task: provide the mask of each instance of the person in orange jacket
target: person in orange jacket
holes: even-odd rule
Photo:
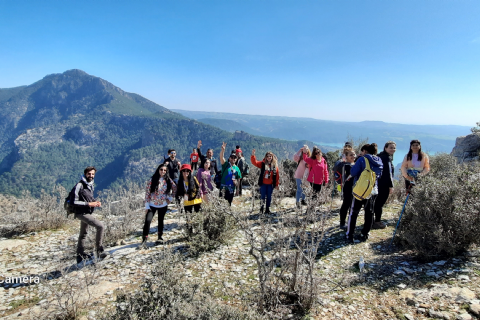
[[[257,167],[261,169],[258,183],[260,190],[262,203],[260,213],[264,213],[264,208],[266,214],[270,213],[270,209],[272,193],[274,188],[278,189],[279,181],[279,173],[276,156],[270,151],[266,153],[264,159],[261,161],[257,161],[255,154],[255,149],[252,150],[251,160],[252,164]]]

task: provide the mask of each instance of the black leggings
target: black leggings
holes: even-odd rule
[[[350,211],[352,203],[353,198],[353,194],[351,189],[347,190],[344,190],[343,196],[343,200],[342,205],[340,211],[340,225],[342,225],[342,226],[346,224],[346,218]]]
[[[155,207],[151,207],[148,211],[146,215],[146,217],[143,229],[143,239],[147,238],[149,233],[151,221],[153,220],[153,216],[155,215],[155,212],[158,212],[158,237],[162,237],[163,233],[164,223],[164,218],[168,208],[168,206],[166,206],[159,208]]]
[[[353,239],[355,231],[356,223],[359,212],[363,205],[365,213],[364,216],[365,223],[364,221],[364,226],[361,232],[363,235],[368,236],[373,224],[373,209],[374,203],[377,197],[372,195],[370,199],[360,200],[354,198],[352,202],[351,211],[349,217],[348,223],[347,234],[346,232],[348,238]]]
[[[374,207],[375,222],[380,222],[383,211],[383,207],[388,199],[390,191],[390,187],[385,187],[381,188],[378,188],[378,194],[375,200]]]

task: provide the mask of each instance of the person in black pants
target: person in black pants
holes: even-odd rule
[[[348,221],[348,226],[346,234],[347,240],[350,243],[354,243],[354,236],[356,225],[356,221],[360,210],[363,206],[365,210],[364,220],[365,219],[363,230],[361,232],[361,241],[367,241],[373,222],[373,206],[377,192],[377,183],[382,174],[383,165],[381,160],[377,155],[377,145],[373,143],[365,145],[362,149],[364,149],[364,155],[357,160],[351,169],[349,179],[354,178],[354,186],[357,181],[367,166],[366,162],[368,161],[369,166],[376,176],[375,185],[370,195],[364,195],[363,200],[354,194],[354,196]]]
[[[383,207],[388,199],[389,195],[393,193],[393,181],[394,173],[393,156],[396,150],[396,144],[392,141],[388,141],[385,145],[383,151],[378,155],[381,159],[383,164],[383,168],[382,175],[378,181],[378,194],[374,206],[374,212],[375,218],[374,223],[372,227],[374,229],[384,229],[387,225],[381,221],[382,211],[383,213]]]
[[[355,151],[350,147],[345,147],[343,153],[345,157],[345,161],[340,164],[339,168],[341,172],[342,177],[341,184],[342,189],[341,189],[343,201],[340,210],[340,228],[346,230],[346,218],[350,210],[353,198],[352,190],[353,188],[353,179],[347,180],[347,178],[350,174],[351,167],[355,164],[355,160],[356,156]]]
[[[183,164],[181,168],[181,175],[179,179],[176,195],[176,197],[179,201],[183,198],[183,203],[186,216],[186,224],[188,233],[191,234],[192,232],[191,220],[192,218],[192,212],[196,213],[200,211],[202,202],[200,187],[199,183],[195,176],[192,173],[191,166],[187,164]]]
[[[168,169],[166,164],[161,164],[157,169],[147,184],[146,188],[145,203],[145,221],[143,229],[142,242],[137,249],[144,249],[147,247],[147,243],[151,222],[156,212],[158,215],[158,237],[155,244],[163,243],[163,237],[164,218],[168,208],[168,204],[173,200],[172,193],[175,193],[176,189],[176,185],[170,178],[167,173]]]

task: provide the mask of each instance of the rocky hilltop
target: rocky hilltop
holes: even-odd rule
[[[200,138],[206,148],[214,148],[217,156],[223,140],[233,149],[239,143],[246,151],[255,148],[263,152],[271,149],[283,158],[291,156],[303,143],[248,135],[248,139],[190,119],[169,110],[137,94],[127,92],[102,79],[75,69],[59,74],[49,75],[31,85],[0,90],[0,175],[0,193],[20,195],[24,191],[30,191],[37,195],[43,190],[50,190],[58,183],[69,189],[74,184],[85,167],[91,165],[99,169],[97,181],[99,189],[109,188],[122,183],[127,176],[143,183],[163,158],[169,148],[175,148],[181,162],[188,161],[192,149]],[[42,177],[42,172],[48,172],[48,180]]]
[[[456,140],[455,146],[450,154],[457,158],[458,162],[461,163],[479,160],[480,140],[480,134],[476,133],[472,133],[472,134],[465,136],[458,137]]]

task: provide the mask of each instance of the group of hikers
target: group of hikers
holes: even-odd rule
[[[167,155],[146,184],[145,199],[145,219],[141,243],[137,249],[146,249],[151,223],[156,213],[158,217],[158,223],[156,244],[163,243],[164,218],[169,204],[174,202],[180,207],[183,199],[183,210],[187,213],[200,212],[202,203],[209,201],[210,194],[217,193],[231,204],[235,196],[242,196],[242,179],[249,174],[249,166],[239,145],[225,159],[226,143],[222,144],[219,157],[220,169],[218,168],[213,149],[207,149],[206,154],[201,151],[202,141],[200,140],[190,156],[190,164],[182,164],[176,157],[176,150],[169,149]],[[394,167],[392,162],[396,147],[395,141],[387,141],[382,152],[377,155],[377,144],[364,144],[357,156],[351,143],[346,143],[342,151],[342,158],[336,162],[333,170],[343,201],[340,211],[340,228],[345,229],[347,242],[353,243],[357,217],[363,206],[365,213],[365,223],[360,235],[360,241],[367,240],[371,228],[378,229],[387,227],[381,220],[382,209],[393,190]],[[94,256],[85,252],[85,242],[88,226],[96,228],[96,257],[105,258],[107,254],[102,245],[104,225],[92,215],[94,209],[101,206],[100,202],[95,200],[93,183],[96,172],[95,167],[87,167],[82,178],[71,191],[75,217],[81,221],[80,232],[77,248],[77,264]],[[313,194],[312,199],[314,204],[323,186],[330,182],[328,166],[320,148],[314,147],[312,151],[305,145],[292,157],[298,165],[294,175],[297,184],[296,207],[306,206],[305,179],[311,187]],[[258,179],[261,201],[260,214],[269,214],[273,191],[279,187],[280,175],[277,157],[271,151],[265,153],[263,160],[257,160],[254,148],[250,158],[250,163],[261,170]],[[409,153],[404,158],[401,169],[408,192],[419,176],[427,174],[430,168],[428,156],[422,151],[420,141],[411,140]],[[365,173],[370,173],[369,187],[363,189]]]

